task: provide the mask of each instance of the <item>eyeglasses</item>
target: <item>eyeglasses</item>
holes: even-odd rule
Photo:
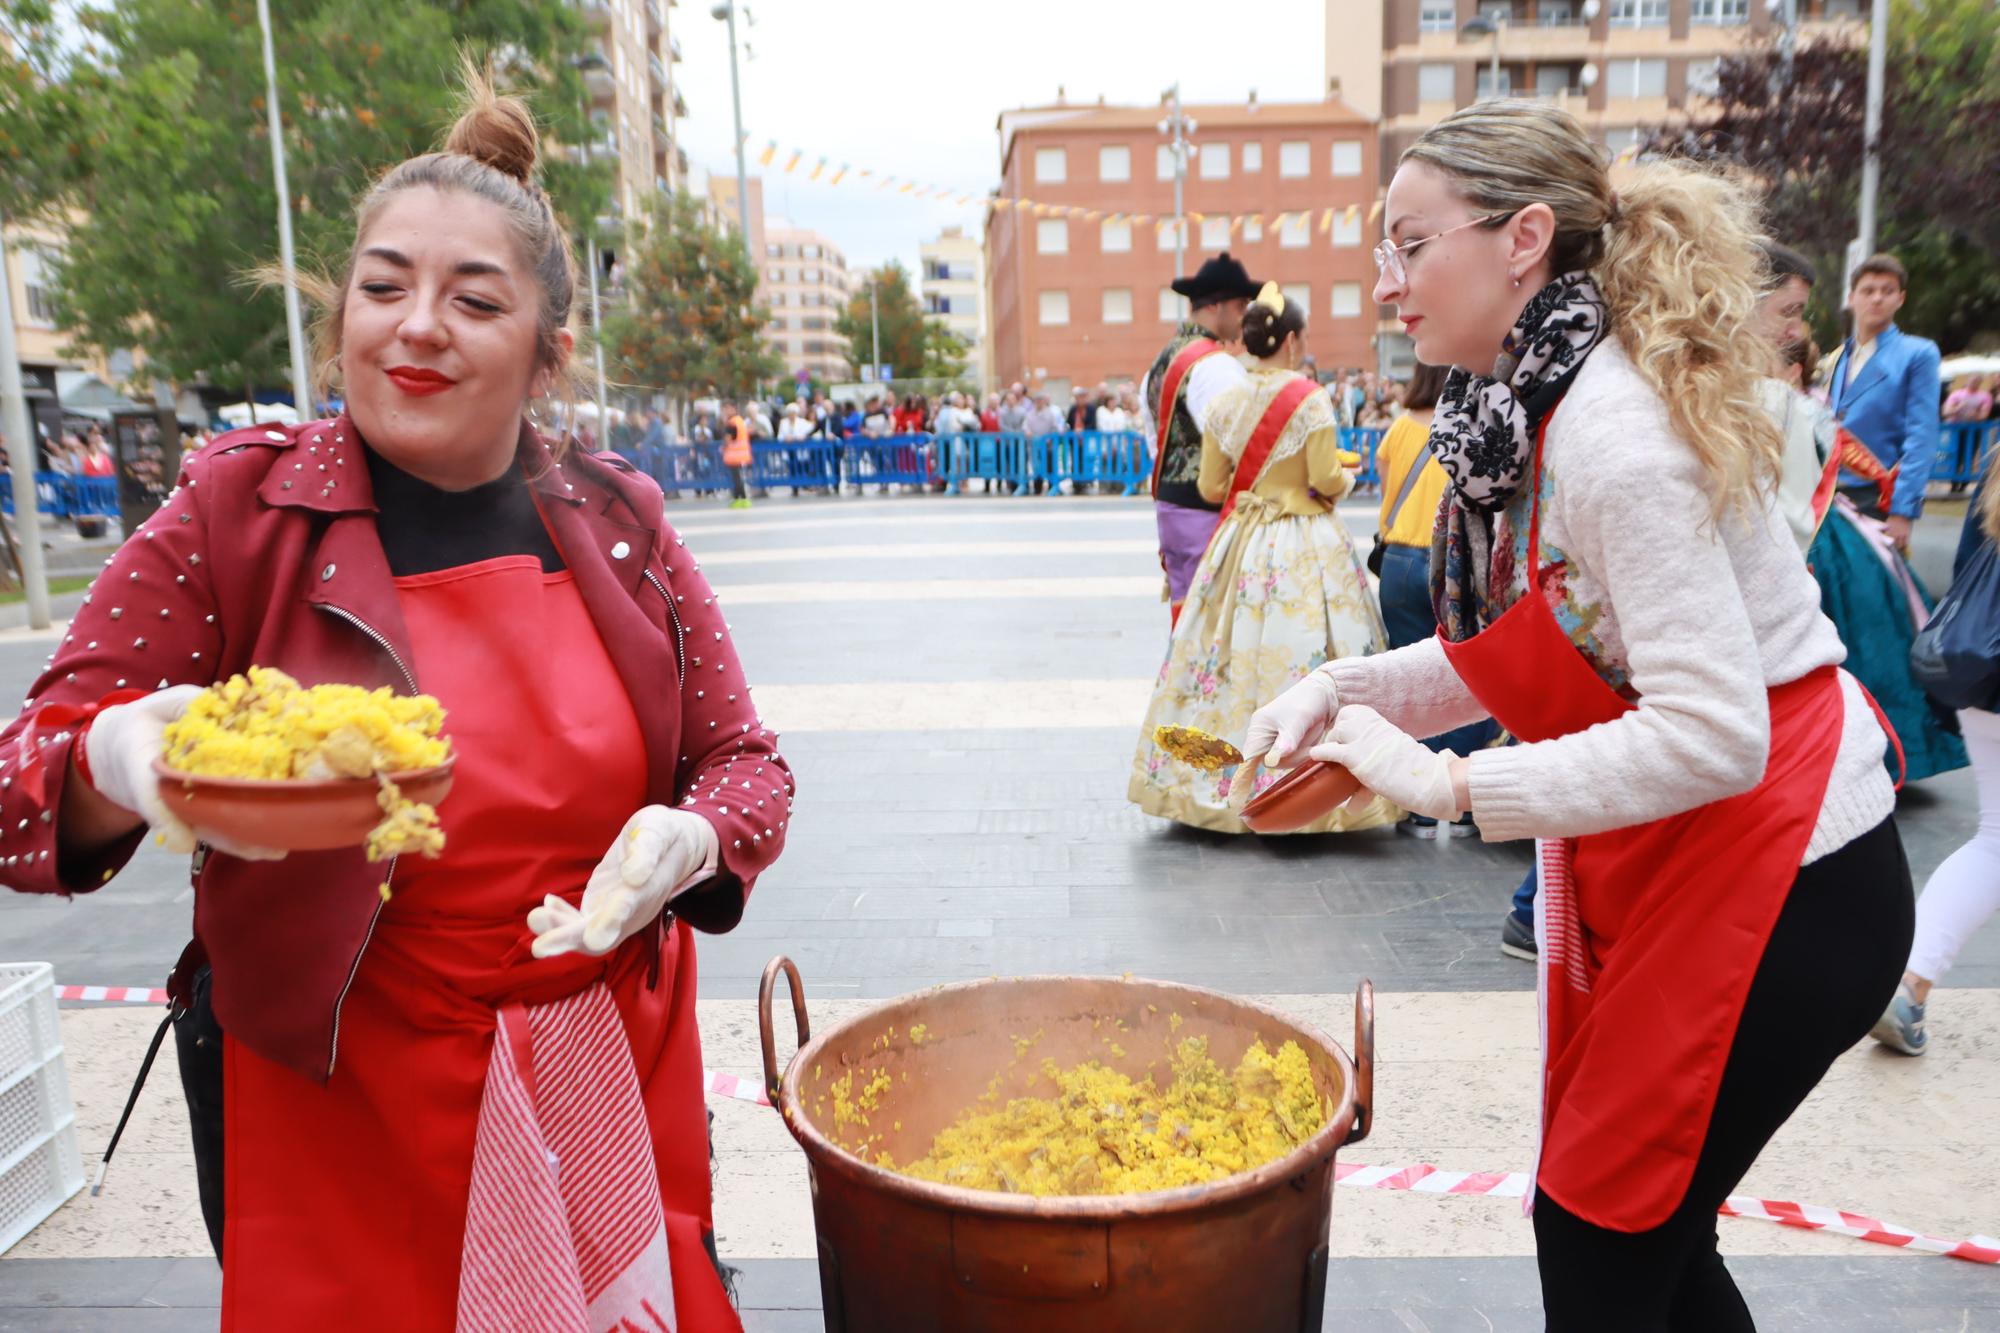
[[[1386,239],[1375,247],[1373,255],[1378,271],[1387,275],[1399,287],[1408,282],[1408,272],[1404,256],[1419,247],[1439,238],[1470,227],[1496,225],[1513,217],[1519,210],[1513,210],[1508,212],[1480,217],[1454,227],[1398,245]]]

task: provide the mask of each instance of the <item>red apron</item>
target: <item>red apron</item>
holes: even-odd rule
[[[589,873],[646,794],[647,765],[636,716],[569,573],[545,574],[534,557],[520,555],[395,581],[425,691],[440,699],[459,760],[454,788],[439,810],[448,848],[436,862],[404,857],[340,1012],[339,1064],[323,1087],[230,1042],[225,1046],[226,1188],[224,1327],[449,1330],[455,1325],[475,1136],[500,1005],[562,999],[601,979],[608,986],[631,1045],[661,1187],[678,1333],[740,1329],[701,1241],[711,1222],[708,1146],[695,1006],[694,950],[685,923],[676,922],[663,938],[656,984],[648,984],[653,942],[643,933],[607,958],[529,958],[526,913],[550,891],[577,901]]]
[[[1750,985],[1816,825],[1842,733],[1844,703],[1835,667],[1769,690],[1770,751],[1763,781],[1746,793],[1643,825],[1540,844],[1541,877],[1536,909],[1543,1033],[1543,1107],[1536,1184],[1564,1208],[1596,1225],[1629,1233],[1662,1224],[1683,1200],[1708,1129],[1719,1083]],[[1498,619],[1469,640],[1442,645],[1455,672],[1498,722],[1524,744],[1550,740],[1616,719],[1635,707],[1602,680],[1560,626],[1544,592],[1539,535],[1540,445],[1538,438],[1527,554],[1528,591]]]

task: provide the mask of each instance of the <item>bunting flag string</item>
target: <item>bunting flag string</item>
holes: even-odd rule
[[[1058,218],[1131,227],[1152,227],[1164,238],[1175,224],[1172,213],[1112,212],[1080,205],[1054,203],[1030,198],[968,192],[960,188],[879,171],[816,155],[810,158],[803,148],[782,149],[779,141],[771,138],[756,155],[758,165],[830,187],[839,187],[850,178],[871,184],[877,193],[890,192],[914,201],[943,202],[959,207],[982,205],[991,211],[1009,208],[1037,218]],[[1229,237],[1242,237],[1247,230],[1258,236],[1265,230],[1312,229],[1317,213],[1317,230],[1322,236],[1331,233],[1337,220],[1348,227],[1363,219],[1372,227],[1383,213],[1383,201],[1379,196],[1365,208],[1358,202],[1270,214],[1256,213],[1226,215],[1184,210],[1190,230],[1211,222],[1226,222]],[[1637,149],[1627,149],[1617,160],[1630,161]]]

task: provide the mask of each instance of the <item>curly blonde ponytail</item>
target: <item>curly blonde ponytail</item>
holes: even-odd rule
[[[1403,155],[1403,161],[1421,161],[1451,176],[1455,192],[1481,213],[1510,213],[1539,202],[1551,208],[1557,225],[1548,256],[1552,273],[1589,269],[1610,308],[1610,329],[1664,403],[1676,432],[1694,452],[1709,476],[1713,513],[1758,507],[1777,479],[1782,446],[1777,428],[1759,404],[1758,380],[1776,371],[1775,351],[1751,326],[1764,271],[1755,206],[1745,189],[1727,178],[1681,162],[1646,163],[1621,172],[1615,189],[1604,151],[1590,142],[1572,116],[1544,102],[1493,100],[1465,107],[1424,133]]]

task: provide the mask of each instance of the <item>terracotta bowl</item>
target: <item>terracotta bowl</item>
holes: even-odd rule
[[[1360,782],[1344,767],[1324,761],[1313,760],[1296,768],[1247,803],[1241,814],[1242,821],[1255,833],[1272,834],[1292,832],[1323,818],[1360,789]]]
[[[160,780],[160,795],[170,811],[193,829],[218,834],[246,845],[297,852],[329,850],[361,846],[384,815],[377,799],[379,785],[374,779],[270,780],[222,778],[181,772],[156,759],[154,769]],[[436,806],[450,790],[455,760],[449,758],[439,766],[390,776],[409,800]]]

